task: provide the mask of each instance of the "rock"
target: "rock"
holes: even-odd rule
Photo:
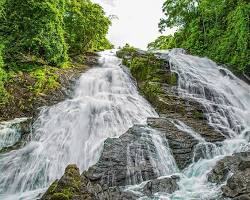
[[[87,180],[81,178],[79,170],[76,165],[69,165],[65,170],[65,172],[63,176],[62,176],[60,180],[56,180],[49,188],[46,193],[42,196],[41,200],[71,200],[93,199],[93,195],[88,192],[86,188]]]
[[[33,119],[31,118],[20,118],[21,121],[17,121],[17,123],[13,123],[10,128],[12,129],[16,129],[20,134],[20,138],[13,145],[4,147],[1,149],[0,147],[0,153],[6,153],[13,150],[17,149],[23,146],[28,142],[30,141],[31,134],[32,130]]]
[[[178,129],[171,121],[171,119],[163,118],[149,118],[147,121],[149,125],[159,131],[165,135],[168,141],[169,146],[172,151],[174,157],[177,165],[178,165],[179,169],[183,169],[192,163],[194,152],[194,146],[198,144],[198,140],[193,137],[185,132]]]
[[[103,151],[97,164],[91,167],[90,167],[88,171],[83,174],[92,181],[96,181],[102,185],[105,185],[109,187],[131,185],[140,183],[144,181],[157,178],[158,175],[155,168],[151,162],[152,156],[156,155],[156,149],[150,137],[150,131],[146,126],[140,125],[142,126],[136,125],[131,128],[124,134],[119,138],[110,138],[105,141]]]
[[[159,179],[151,180],[143,187],[143,193],[150,197],[151,196],[155,193],[161,192],[166,193],[172,194],[174,192],[179,189],[177,182],[179,179],[179,177],[173,176],[171,177],[163,178]]]
[[[241,195],[239,196],[234,198],[234,200],[250,200],[250,195],[249,195],[243,194],[245,195]]]
[[[222,186],[221,190],[222,190],[224,196],[232,198],[236,200],[250,199],[250,165],[249,167],[250,152],[244,152],[240,153],[236,153],[231,156],[228,156],[219,161],[218,162],[214,168],[208,175],[208,180],[211,182],[215,183],[220,184],[227,180],[226,185]]]
[[[153,193],[163,191],[161,192],[172,193],[178,189],[177,180],[178,182],[178,177],[174,176],[168,178],[158,179],[156,178],[160,176],[160,173],[157,164],[158,156],[156,147],[152,139],[152,135],[154,130],[146,125],[135,125],[118,138],[108,138],[104,143],[103,151],[98,162],[80,175],[79,170],[75,165],[69,165],[66,169],[64,174],[60,180],[53,183],[41,199],[44,200],[49,200],[58,198],[67,199],[72,199],[76,200],[80,199],[117,200],[117,199],[130,200],[137,199],[142,196],[151,196]],[[135,185],[145,181],[149,181],[143,189],[139,193],[124,189],[126,185]]]
[[[106,191],[101,194],[99,194],[98,199],[102,200],[106,199],[105,200],[136,200],[140,198],[140,195],[135,193],[134,192],[125,190],[125,188],[119,187],[111,187]]]

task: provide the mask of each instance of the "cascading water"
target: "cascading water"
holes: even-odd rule
[[[52,181],[62,176],[65,168],[68,164],[73,163],[77,164],[82,171],[86,169],[97,161],[101,150],[103,142],[106,138],[119,136],[135,123],[145,123],[148,116],[157,116],[153,108],[138,94],[136,86],[125,68],[120,67],[121,61],[111,52],[101,52],[100,64],[82,75],[76,88],[73,97],[54,106],[43,109],[34,125],[34,129],[31,142],[21,149],[0,155],[0,199],[34,199],[37,194],[44,191]]]
[[[225,156],[237,152],[249,150],[250,116],[250,87],[231,73],[231,72],[206,58],[201,58],[185,54],[182,49],[174,49],[170,52],[166,53],[161,53],[160,57],[167,59],[171,66],[171,71],[178,73],[178,91],[179,95],[185,98],[190,98],[200,103],[205,109],[205,114],[210,125],[227,137],[226,140],[217,145],[205,141],[192,132],[190,128],[177,121],[176,125],[181,130],[187,132],[200,141],[196,148],[204,145],[205,149],[203,153],[204,158],[192,164],[180,173],[181,180],[179,182],[180,190],[171,195],[164,195],[170,199],[179,199],[183,200],[192,199],[217,199],[220,194],[219,186],[214,185],[207,182],[207,174],[217,162]]]
[[[27,118],[18,118],[20,119],[16,119],[6,122],[1,122],[0,125],[0,150],[5,147],[8,147],[13,145],[17,142],[18,142],[21,137],[21,134],[19,130],[19,123],[23,122],[27,120]]]
[[[158,116],[151,107],[138,93],[136,87],[125,68],[120,67],[120,60],[108,51],[101,54],[100,65],[90,70],[81,77],[75,91],[74,97],[49,108],[44,108],[34,126],[34,131],[31,142],[21,149],[0,155],[0,194],[0,199],[34,199],[37,194],[44,191],[53,180],[61,176],[68,163],[76,163],[83,171],[98,160],[103,142],[108,137],[118,137],[135,123],[145,123],[147,116]],[[141,166],[145,161],[140,149],[144,143],[153,143],[157,155],[150,155],[150,162],[155,168],[155,173],[162,177],[175,174],[180,175],[179,190],[172,194],[162,193],[156,193],[153,198],[181,200],[198,199],[206,200],[217,199],[220,194],[220,186],[208,183],[207,174],[220,159],[235,152],[245,151],[249,150],[250,116],[250,87],[227,70],[218,66],[209,59],[186,55],[181,49],[175,49],[167,53],[161,52],[157,54],[169,61],[172,71],[178,74],[178,85],[177,90],[180,96],[193,99],[204,107],[206,117],[210,125],[224,135],[227,139],[223,142],[209,143],[190,127],[178,120],[173,119],[171,122],[180,130],[190,135],[198,141],[194,151],[194,157],[202,152],[202,157],[198,160],[194,159],[193,163],[184,170],[179,171],[172,156],[166,139],[150,128],[144,131],[151,134],[142,135],[141,139],[132,146],[128,145],[127,150],[127,169],[128,183],[134,186],[128,186],[126,190],[133,191],[143,195],[140,190],[146,183],[138,185],[133,185],[141,181],[139,170],[138,177],[131,177]],[[131,160],[129,156],[131,152],[135,154],[136,160]],[[143,197],[140,199],[149,199]]]
[[[215,184],[210,183],[206,180],[208,174],[219,160],[228,155],[238,152],[249,151],[250,115],[250,87],[231,73],[230,71],[217,65],[209,59],[187,55],[183,49],[174,49],[171,51],[159,51],[156,55],[168,61],[171,67],[171,71],[178,74],[178,83],[177,90],[179,95],[185,98],[190,98],[202,105],[205,109],[205,114],[209,124],[225,136],[226,140],[215,143],[206,142],[206,140],[191,128],[179,120],[173,119],[171,121],[179,130],[185,132],[198,141],[194,151],[194,159],[196,156],[196,152],[203,155],[197,160],[193,160],[192,164],[180,172],[175,169],[174,174],[180,176],[179,189],[172,194],[164,193],[155,193],[152,198],[147,197],[142,194],[141,200],[155,199],[174,200],[216,200],[221,196],[220,186]],[[127,190],[135,192],[141,191],[146,182],[133,186],[129,186]],[[172,175],[166,172],[163,177]],[[162,142],[156,146],[163,146]],[[163,155],[166,158],[170,155]]]

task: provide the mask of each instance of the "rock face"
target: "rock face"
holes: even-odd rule
[[[218,162],[212,171],[209,173],[208,178],[209,181],[215,183],[220,184],[226,181],[226,185],[222,186],[221,190],[222,190],[224,196],[227,197],[232,198],[235,200],[246,200],[250,199],[250,152],[246,152],[242,153],[238,153],[231,155],[233,156],[228,156]]]
[[[84,175],[93,181],[96,181],[102,185],[105,185],[111,187],[115,186],[119,186],[132,185],[140,183],[147,180],[154,179],[158,177],[154,164],[151,159],[153,159],[152,156],[156,156],[157,152],[150,135],[151,130],[145,126],[138,126],[133,127],[120,137],[116,139],[112,138],[105,140],[103,151],[99,160],[97,164],[91,167]]]
[[[64,174],[60,180],[56,180],[49,188],[46,193],[45,193],[41,199],[44,200],[67,200],[71,199],[75,200],[86,199],[93,199],[93,195],[88,192],[86,187],[88,182],[87,180],[82,178],[80,174],[79,170],[76,165],[69,165],[66,169]]]
[[[177,74],[172,73],[170,69],[170,65],[167,61],[160,58],[161,57],[153,56],[145,52],[142,52],[127,46],[117,53],[118,57],[122,58],[125,65],[129,67],[138,84],[138,88],[148,101],[149,100],[161,117],[160,119],[149,119],[148,124],[152,127],[162,132],[168,140],[169,145],[176,160],[177,165],[181,169],[183,169],[189,165],[193,160],[194,148],[200,142],[190,134],[176,127],[171,121],[180,121],[194,131],[203,141],[212,143],[222,141],[226,138],[221,133],[213,129],[208,123],[203,113],[204,109],[202,105],[191,99],[185,98],[178,96],[176,89],[178,78]],[[194,159],[197,160],[202,157],[201,153],[196,154]]]
[[[183,169],[192,163],[193,155],[194,151],[194,147],[198,144],[198,140],[193,137],[185,132],[184,131],[180,131],[171,121],[171,119],[163,118],[149,118],[148,120],[148,124],[153,128],[154,128],[164,134],[168,140],[168,142],[174,156],[176,162],[179,168],[179,169]]]
[[[157,179],[149,181],[144,187],[143,189],[144,193],[148,196],[152,196],[154,194],[159,192],[172,194],[174,192],[179,189],[179,187],[177,183],[177,180],[179,180],[179,177],[177,176],[173,176],[169,178]]]
[[[0,148],[0,153],[5,153],[10,151],[13,150],[17,149],[25,145],[30,139],[31,134],[32,126],[33,121],[32,118],[24,118],[24,120],[20,122],[12,124],[10,128],[13,129],[17,130],[20,133],[20,137],[17,142],[10,146],[5,146],[7,147]]]
[[[80,199],[84,197],[84,199],[125,199],[136,199],[142,196],[152,196],[153,193],[158,192],[163,192],[172,193],[178,189],[177,181],[179,180],[178,177],[174,176],[162,179],[156,179],[160,174],[157,164],[157,150],[155,145],[152,140],[151,136],[153,129],[145,125],[135,125],[119,138],[110,138],[105,141],[103,151],[98,162],[87,171],[85,171],[80,177],[79,170],[75,165],[71,165],[66,168],[65,173],[61,179],[53,183],[42,198],[43,200],[56,199],[56,197],[65,198],[65,194],[69,199]],[[144,181],[150,181],[136,193],[124,189],[124,185],[135,185],[143,182]],[[66,195],[65,191],[69,191]]]

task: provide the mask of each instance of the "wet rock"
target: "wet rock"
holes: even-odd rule
[[[119,138],[110,138],[105,141],[103,151],[97,164],[89,168],[89,170],[83,174],[92,181],[96,181],[102,185],[110,186],[108,187],[131,185],[140,183],[144,181],[157,178],[157,174],[154,167],[151,162],[152,156],[156,155],[156,150],[154,145],[150,137],[150,130],[145,126],[139,126],[139,125],[131,128],[124,134]]]
[[[152,196],[154,194],[159,192],[172,194],[174,192],[179,189],[177,182],[179,179],[179,177],[175,176],[170,177],[164,178],[152,180],[147,183],[143,188],[143,193],[147,195],[148,196]]]
[[[169,146],[171,149],[177,165],[178,165],[179,169],[183,169],[192,163],[194,152],[195,145],[199,144],[198,143],[198,140],[193,137],[185,132],[178,129],[171,121],[171,119],[165,118],[149,118],[147,122],[152,128],[154,128],[159,131],[165,135],[168,141]]]
[[[241,153],[236,153],[231,156],[228,156],[219,161],[218,162],[214,168],[208,175],[208,180],[211,182],[220,184],[226,181],[226,185],[222,186],[221,190],[222,190],[224,196],[239,200],[242,199],[249,199],[250,197],[250,168],[249,164],[250,156],[250,152],[243,152]]]
[[[71,199],[73,200],[90,199],[88,200],[93,199],[94,196],[87,191],[86,184],[89,182],[85,179],[84,181],[80,175],[80,174],[79,170],[76,165],[69,165],[65,170],[65,172],[63,176],[62,176],[60,180],[57,180],[53,183],[42,197],[41,200],[67,200]]]
[[[104,143],[103,151],[98,162],[80,175],[79,170],[75,165],[71,165],[66,168],[65,173],[61,179],[53,183],[42,198],[42,200],[49,200],[58,198],[65,199],[72,199],[76,200],[80,199],[117,200],[117,199],[130,200],[137,199],[142,196],[150,196],[155,192],[161,192],[172,193],[178,189],[177,180],[178,182],[178,177],[173,176],[168,178],[158,179],[159,173],[157,162],[158,156],[156,147],[152,139],[152,133],[153,129],[145,125],[135,125],[124,134],[118,138],[109,138]],[[131,191],[126,189],[125,186],[130,185],[135,185],[145,181],[149,181],[144,188],[137,192]]]
[[[194,152],[194,154],[193,161],[196,162],[200,160],[201,159],[205,159],[212,158],[215,154],[216,156],[217,151],[217,147],[218,148],[223,144],[219,143],[215,143],[203,142],[205,143],[200,143],[196,145]]]
[[[122,187],[112,187],[107,190],[102,192],[103,193],[99,193],[97,199],[104,200],[136,200],[140,198],[140,194],[138,194],[134,192],[126,190]]]
[[[94,181],[89,180],[86,176],[82,175],[80,177],[79,169],[74,165],[69,165],[66,169],[64,174],[60,180],[57,180],[53,183],[42,197],[41,200],[98,200],[136,200],[141,196],[133,192],[125,190],[125,187],[112,187],[102,186]]]
[[[9,146],[6,146],[2,148],[0,148],[0,153],[5,153],[10,151],[13,150],[17,149],[23,146],[28,142],[30,141],[31,134],[32,130],[33,119],[31,118],[21,118],[20,121],[21,119],[20,123],[17,119],[17,123],[13,123],[10,127],[10,129],[16,130],[20,136],[18,140],[16,142]]]

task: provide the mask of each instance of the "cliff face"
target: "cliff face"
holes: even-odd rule
[[[117,52],[117,56],[123,60],[123,64],[129,68],[136,82],[141,93],[154,107],[159,114],[159,118],[148,118],[146,125],[135,125],[131,128],[119,138],[110,138],[105,141],[102,153],[98,162],[80,175],[76,166],[69,166],[66,170],[64,175],[61,179],[54,182],[42,198],[44,200],[57,199],[137,199],[142,196],[146,197],[150,197],[155,193],[159,192],[171,194],[179,189],[178,181],[180,180],[179,173],[193,163],[198,161],[206,156],[204,152],[209,151],[213,151],[214,145],[225,140],[225,136],[210,126],[204,114],[205,108],[199,103],[190,98],[184,98],[178,95],[177,90],[178,75],[170,71],[170,65],[166,59],[160,58],[157,54],[153,54],[127,47]],[[230,171],[234,174],[228,181],[227,185],[222,188],[222,192],[224,196],[238,199],[249,199],[249,184],[250,177],[248,171],[249,166],[248,164],[249,154],[242,155],[236,154],[219,162],[209,175],[208,181],[219,184],[227,179]],[[239,189],[238,182],[243,173],[247,174],[242,182],[243,189]],[[169,154],[168,160],[160,160],[159,152],[165,154]],[[229,166],[232,162],[238,165],[244,166],[243,172],[237,167]],[[139,188],[128,189],[127,185],[141,184]],[[178,174],[158,179],[158,177],[167,174]],[[159,141],[164,149],[159,150],[157,147]],[[69,173],[72,169],[75,173]]]

